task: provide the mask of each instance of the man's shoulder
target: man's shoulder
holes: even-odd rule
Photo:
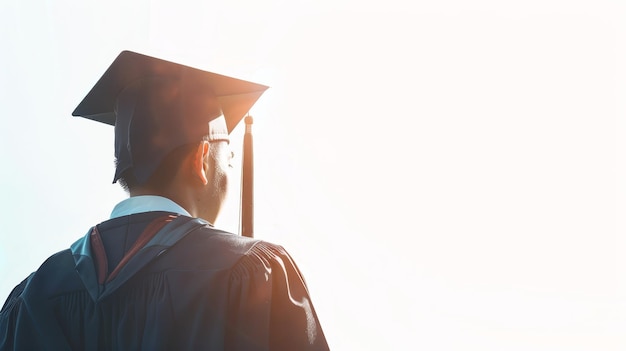
[[[69,291],[78,290],[82,289],[75,267],[75,262],[70,249],[65,249],[51,255],[46,259],[32,276],[32,280],[36,281],[39,288],[39,293],[47,295],[54,295]]]
[[[249,256],[254,256],[261,252],[269,250],[279,252],[284,252],[282,246],[266,241],[242,236],[208,226],[204,226],[199,228],[188,235],[169,250],[168,256],[180,263],[188,262],[194,265],[204,265],[212,267],[220,267],[224,268],[233,266],[243,258]]]
[[[68,289],[80,289],[80,285],[77,285],[76,276],[72,256],[69,248],[55,253],[47,258],[39,267],[12,290],[1,311],[9,310],[16,302],[22,300],[27,296],[54,296],[59,294]]]

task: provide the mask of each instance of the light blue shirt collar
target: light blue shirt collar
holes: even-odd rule
[[[162,211],[171,212],[191,217],[191,215],[182,207],[170,199],[164,197],[152,195],[144,195],[140,196],[134,196],[122,201],[115,206],[110,217],[111,219],[128,215],[145,212]]]

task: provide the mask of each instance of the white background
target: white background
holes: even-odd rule
[[[626,350],[626,65],[626,7],[617,1],[309,1],[106,1],[3,1],[0,5],[0,138],[1,162],[0,300],[50,254],[67,247],[92,225],[107,218],[113,206],[126,195],[113,184],[113,128],[69,115],[121,50],[131,50],[271,86],[255,106],[256,237],[285,245],[303,272],[332,350]],[[237,233],[237,185],[219,226]],[[239,155],[242,128],[235,131],[233,147]]]

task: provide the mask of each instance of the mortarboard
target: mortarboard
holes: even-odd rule
[[[115,155],[118,162],[113,183],[126,171],[131,170],[139,183],[145,182],[156,169],[162,160],[169,152],[182,145],[200,140],[206,134],[213,140],[228,140],[228,135],[246,114],[261,95],[269,87],[258,84],[217,74],[129,51],[122,51],[77,107],[72,114],[115,126]]]

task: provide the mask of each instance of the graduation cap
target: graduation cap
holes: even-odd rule
[[[139,184],[145,183],[168,154],[179,146],[199,141],[208,134],[209,140],[228,140],[228,135],[243,118],[261,95],[269,87],[258,84],[202,70],[129,51],[122,51],[73,112],[72,116],[78,116],[115,126],[115,155],[117,162],[114,183],[127,172],[131,172]],[[246,134],[244,138],[244,144],[243,192],[246,185],[250,192],[250,200],[252,184],[246,184],[246,178],[251,178],[252,156],[250,125],[253,119],[247,118]]]

